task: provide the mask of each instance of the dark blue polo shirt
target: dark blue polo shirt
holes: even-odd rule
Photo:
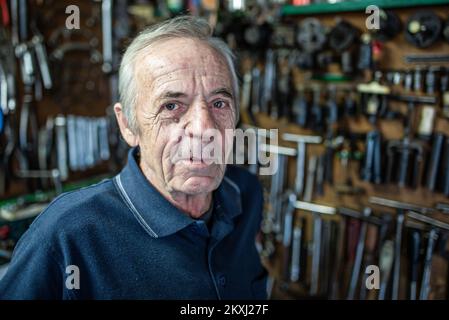
[[[256,177],[242,168],[228,166],[223,181],[213,195],[213,207],[209,229],[202,219],[196,220],[183,213],[167,201],[149,182],[142,173],[136,160],[138,149],[134,148],[129,152],[128,163],[118,176],[95,185],[62,195],[55,199],[44,212],[39,215],[17,244],[8,272],[0,282],[0,299],[266,299],[266,271],[261,264],[255,244],[256,234],[260,228],[263,198],[261,186]],[[76,266],[79,271],[79,290],[74,279],[77,274],[71,266]]]

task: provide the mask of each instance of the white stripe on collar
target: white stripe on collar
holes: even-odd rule
[[[114,179],[117,183],[119,193],[121,194],[123,199],[127,205],[130,210],[136,218],[138,221],[146,230],[150,235],[151,236],[155,238],[158,238],[158,236],[154,231],[145,221],[142,216],[135,207],[124,188],[121,181],[120,175],[117,175]]]
[[[240,189],[237,184],[230,179],[228,177],[224,176],[224,180],[230,184],[236,191],[239,195],[241,194]]]

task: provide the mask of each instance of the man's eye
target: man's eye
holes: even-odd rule
[[[216,108],[219,108],[220,109],[225,107],[225,102],[220,100],[220,101],[213,102],[215,103],[212,105]]]
[[[172,111],[176,109],[178,107],[177,104],[173,103],[168,103],[164,105],[164,108],[167,110]]]

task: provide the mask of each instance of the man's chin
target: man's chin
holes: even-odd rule
[[[176,166],[172,176],[174,177],[172,186],[178,191],[183,193],[192,195],[211,192],[217,188],[223,178],[224,170],[220,165],[213,164],[199,168],[194,168],[180,165]]]

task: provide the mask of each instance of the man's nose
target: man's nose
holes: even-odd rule
[[[202,101],[194,102],[189,109],[188,119],[188,123],[186,127],[186,135],[190,137],[202,138],[206,130],[215,128],[215,124],[213,116],[211,113],[211,109],[208,106],[206,102]]]

